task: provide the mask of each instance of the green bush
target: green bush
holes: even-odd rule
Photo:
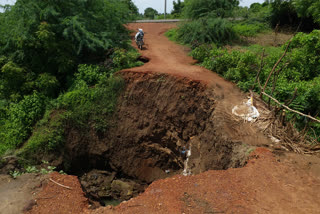
[[[83,133],[87,133],[93,128],[96,133],[99,134],[105,133],[111,126],[110,120],[112,117],[116,107],[118,95],[122,90],[124,86],[124,81],[120,77],[110,76],[111,77],[102,76],[94,87],[90,87],[84,80],[80,79],[77,80],[71,90],[61,95],[51,103],[51,110],[47,110],[43,119],[38,122],[32,135],[20,152],[20,155],[28,159],[34,159],[34,154],[40,151],[44,153],[56,152],[62,149],[65,142],[65,131],[67,128],[71,128],[79,130]],[[86,68],[90,73],[94,73],[95,67],[93,66],[87,66],[83,65],[80,69]]]
[[[176,42],[179,42],[178,37],[178,32],[177,28],[174,28],[169,30],[164,34],[169,38],[169,40]]]
[[[28,138],[36,121],[42,117],[45,105],[46,105],[46,99],[39,93],[35,92],[34,94],[26,96],[19,102],[10,104],[10,105],[7,111],[7,118],[4,122],[3,126],[1,126],[0,135],[0,144],[5,145],[4,147],[9,148],[15,149],[17,147],[21,146],[24,141]]]
[[[116,48],[112,56],[113,64],[113,68],[114,66],[115,70],[119,70],[128,68],[135,67],[143,65],[144,64],[140,61],[137,61],[137,60],[140,55],[135,49],[131,49],[127,50],[119,48]]]
[[[258,60],[255,54],[248,52],[243,53],[239,51],[233,51],[230,53],[226,50],[213,48],[210,52],[208,56],[204,60],[202,64],[206,68],[214,71],[221,75],[227,79],[238,83],[238,86],[244,90],[248,90],[250,86],[246,83],[249,82],[253,83],[252,80],[256,73]],[[193,50],[192,54],[199,51],[200,47]]]
[[[288,68],[292,73],[287,73],[288,79],[303,80],[311,80],[315,77],[320,75],[319,70],[320,72],[320,30],[315,30],[309,34],[299,33],[294,37],[290,46],[291,54],[291,59]]]
[[[241,36],[250,37],[256,36],[257,34],[262,32],[266,30],[268,28],[263,24],[262,23],[252,24],[241,23],[233,26],[233,28],[236,33],[237,34]]]
[[[59,151],[64,144],[65,138],[65,131],[68,112],[53,110],[47,110],[43,119],[40,120],[36,126],[33,134],[19,153],[21,155],[26,159],[30,159],[40,153],[44,154],[50,152]]]
[[[18,0],[14,5],[6,9],[0,17],[0,99],[6,98],[9,101],[16,102],[20,101],[24,95],[31,95],[35,89],[46,96],[56,98],[61,91],[67,90],[70,85],[79,64],[98,64],[110,57],[112,50],[116,48],[128,48],[129,32],[124,25],[136,14],[137,9],[131,0],[120,1],[116,0],[111,0],[79,1],[75,0],[63,1],[54,1]]]
[[[96,65],[92,65],[82,64],[78,66],[78,72],[75,73],[76,81],[84,80],[89,86],[95,85],[98,81],[105,77],[105,73],[103,72],[102,67]]]
[[[212,44],[213,45],[203,44],[199,46],[192,50],[190,54],[192,57],[200,62],[202,62],[206,60],[206,58],[210,56],[210,51],[216,49],[216,46]]]
[[[236,34],[233,29],[231,23],[225,19],[217,18],[202,18],[197,20],[185,23],[179,27],[177,33],[177,37],[182,43],[186,44],[197,45],[205,43],[214,43],[218,45],[225,44],[237,38]]]
[[[298,97],[291,103],[289,107],[310,115],[316,116],[320,114],[320,79],[319,66],[320,40],[319,31],[316,30],[309,34],[298,33],[292,40],[292,45],[284,58],[276,70],[283,67],[279,74],[277,84],[273,96],[281,102],[284,103],[292,98],[292,95],[297,87]],[[256,45],[250,46],[243,50],[239,51],[237,50],[229,51],[225,49],[212,47],[210,50],[207,46],[203,45],[192,50],[191,55],[200,61],[204,67],[216,72],[225,78],[234,82],[242,89],[246,90],[250,89],[254,82],[258,70],[260,66],[261,55],[263,47]],[[267,77],[275,64],[283,53],[286,47],[286,43],[283,47],[274,47],[266,48],[264,62],[264,66],[260,75],[260,80],[263,85]],[[289,120],[295,117],[297,127],[301,129],[309,122],[306,118],[287,111]],[[313,127],[312,135],[316,134],[319,140],[320,131],[319,124],[310,122],[309,126]],[[272,89],[273,75],[267,86],[266,91],[268,94],[272,94]],[[255,90],[260,90],[257,86]],[[288,65],[284,66],[285,62]]]
[[[59,86],[60,86],[59,82],[56,77],[48,73],[44,73],[39,75],[35,82],[35,84],[37,88],[37,90],[46,96],[51,97],[55,97],[59,90]]]

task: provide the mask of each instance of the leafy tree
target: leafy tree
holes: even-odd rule
[[[121,0],[128,6],[130,17],[131,15],[131,19],[136,19],[139,15],[139,11],[137,7],[132,1],[133,0]]]
[[[90,84],[94,84],[103,77],[107,79],[106,68],[96,69],[89,66],[104,61],[109,64],[110,73],[118,68],[111,69],[110,65],[114,67],[112,59],[114,51],[120,48],[128,47],[129,32],[123,25],[129,21],[137,10],[131,0],[45,0],[17,0],[15,6],[6,6],[4,12],[0,14],[0,156],[8,149],[14,149],[23,144],[31,134],[35,124],[43,115],[49,104],[48,100],[69,89],[80,77],[86,79]],[[58,131],[46,130],[49,134],[49,141],[53,144],[61,141],[61,134],[64,130],[60,125]],[[80,76],[75,74],[79,64],[88,64],[88,68],[83,68]],[[112,91],[101,91],[107,104]],[[123,59],[129,66],[136,55],[132,55],[129,60]],[[83,106],[83,111],[91,112],[88,106]],[[104,107],[97,111],[96,118],[102,111]],[[83,115],[74,114],[84,121]],[[43,137],[40,131],[39,137]],[[95,107],[96,102],[91,105]],[[109,80],[112,85],[113,80]]]
[[[314,4],[309,5],[302,3],[302,1],[298,3],[296,0],[272,0],[271,3],[272,12],[271,13],[271,17],[270,21],[272,26],[276,26],[278,24],[281,26],[287,26],[291,27],[295,30],[300,25],[300,30],[307,31],[311,31],[319,26],[315,22],[319,10],[317,6],[319,6],[318,2],[314,1]],[[313,16],[314,13],[315,19]]]
[[[0,78],[10,75],[14,72],[24,73],[27,78],[23,78],[20,83],[27,88],[19,88],[19,92],[23,95],[32,93],[32,89],[40,89],[38,85],[34,83],[40,74],[46,73],[56,78],[62,88],[66,88],[68,80],[71,78],[79,63],[91,63],[103,60],[105,51],[114,47],[119,47],[127,45],[128,33],[123,24],[129,20],[129,12],[128,5],[124,2],[117,0],[97,0],[93,1],[85,0],[80,1],[76,0],[47,0],[43,1],[31,0],[17,0],[16,4],[4,12],[4,16],[1,16],[0,29],[0,55],[6,56],[8,65],[4,65]],[[6,98],[17,92],[17,87],[13,87],[11,92],[8,87]],[[14,67],[17,68],[14,70],[7,70]],[[10,87],[15,85],[10,84]]]
[[[293,3],[294,7],[296,8],[297,12],[300,17],[313,17],[314,20],[320,24],[320,1],[318,0],[294,0]]]
[[[272,5],[272,9],[271,22],[272,26],[276,26],[278,24],[282,25],[287,25],[291,26],[298,25],[299,23],[298,17],[296,11],[291,2],[291,0],[287,1],[288,0],[274,0],[271,5]]]
[[[178,2],[174,1],[173,2],[173,11],[170,13],[172,14],[176,17],[179,17],[181,14],[184,7],[184,2],[181,2],[181,0],[176,1]]]
[[[250,11],[253,12],[259,12],[261,10],[262,6],[260,3],[254,3],[250,5]]]
[[[220,17],[222,18],[231,15],[232,9],[239,4],[239,0],[185,0],[185,4],[184,11],[185,15],[187,18],[196,19],[207,16]]]
[[[158,14],[157,10],[154,9],[150,7],[149,7],[145,9],[144,14],[145,17],[150,19],[154,19],[155,16],[158,15]]]

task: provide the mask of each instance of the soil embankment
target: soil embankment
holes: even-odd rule
[[[223,169],[241,167],[245,164],[247,155],[250,147],[246,142],[235,140],[222,130],[221,123],[215,122],[217,115],[215,99],[214,89],[210,88],[198,81],[162,74],[134,72],[126,71],[121,74],[126,82],[126,88],[119,100],[116,114],[111,128],[107,133],[98,134],[92,129],[89,135],[85,135],[75,127],[68,130],[67,142],[64,151],[59,159],[58,168],[62,168],[69,173],[78,175],[83,187],[90,199],[104,203],[109,200],[127,200],[141,193],[147,185],[156,180],[184,172],[186,174],[195,174],[212,169],[222,170]],[[69,164],[68,169],[64,168],[65,162]],[[191,156],[186,157],[189,151]]]
[[[195,213],[318,213],[320,209],[320,177],[308,170],[273,155],[267,148],[257,148],[250,156],[248,164],[244,166],[247,155],[256,147],[269,144],[272,142],[253,126],[235,118],[231,113],[232,107],[242,102],[247,97],[233,84],[226,81],[214,73],[195,65],[191,57],[188,57],[185,48],[171,42],[162,34],[175,25],[158,23],[128,25],[130,29],[143,28],[145,32],[146,48],[140,52],[151,61],[141,67],[130,69],[120,72],[126,82],[126,88],[119,101],[115,123],[108,133],[99,134],[92,132],[85,137],[78,129],[69,129],[65,152],[56,164],[62,166],[64,162],[70,163],[69,169],[81,176],[80,181],[90,199],[119,199],[126,200],[116,207],[108,206],[93,210],[88,208],[77,181],[70,182],[74,177],[55,173],[53,178],[61,184],[73,187],[70,190],[50,182],[36,197],[40,200],[29,213],[65,213]],[[183,169],[194,174],[189,176],[181,175]],[[151,181],[144,193],[139,194]],[[311,165],[319,164],[318,158]],[[186,156],[190,150],[190,156]]]

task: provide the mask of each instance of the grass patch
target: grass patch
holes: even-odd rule
[[[260,33],[268,31],[269,29],[265,24],[261,23],[250,24],[244,23],[238,23],[233,25],[233,30],[240,36],[250,37],[254,37],[258,35]]]
[[[179,42],[178,35],[178,30],[177,28],[173,28],[169,30],[165,33],[165,37],[166,36],[168,37],[170,41],[177,42]]]

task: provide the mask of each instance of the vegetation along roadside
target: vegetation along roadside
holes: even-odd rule
[[[214,3],[208,0],[186,0],[184,9],[182,13],[189,21],[180,25],[178,28],[169,30],[166,34],[171,40],[192,47],[190,55],[199,61],[200,65],[219,74],[225,78],[236,83],[242,90],[247,91],[251,89],[258,93],[262,91],[257,80],[257,74],[260,69],[259,80],[263,85],[267,81],[264,92],[270,95],[282,103],[306,115],[310,115],[319,119],[320,107],[320,60],[319,56],[320,50],[319,10],[315,9],[317,2],[310,4],[303,0],[281,1],[283,0],[268,1],[262,4],[254,3],[249,8],[237,6],[237,2],[229,1],[225,4]],[[297,129],[307,132],[312,142],[320,141],[320,123],[303,116],[286,110],[286,121],[293,121]],[[278,38],[283,32],[294,35],[290,41],[279,43]],[[273,44],[265,44],[259,41],[259,36],[267,36],[271,38]],[[281,59],[271,77],[269,75],[280,57]],[[262,97],[268,102],[276,104],[267,97]],[[254,43],[250,42],[252,37],[257,37]]]

